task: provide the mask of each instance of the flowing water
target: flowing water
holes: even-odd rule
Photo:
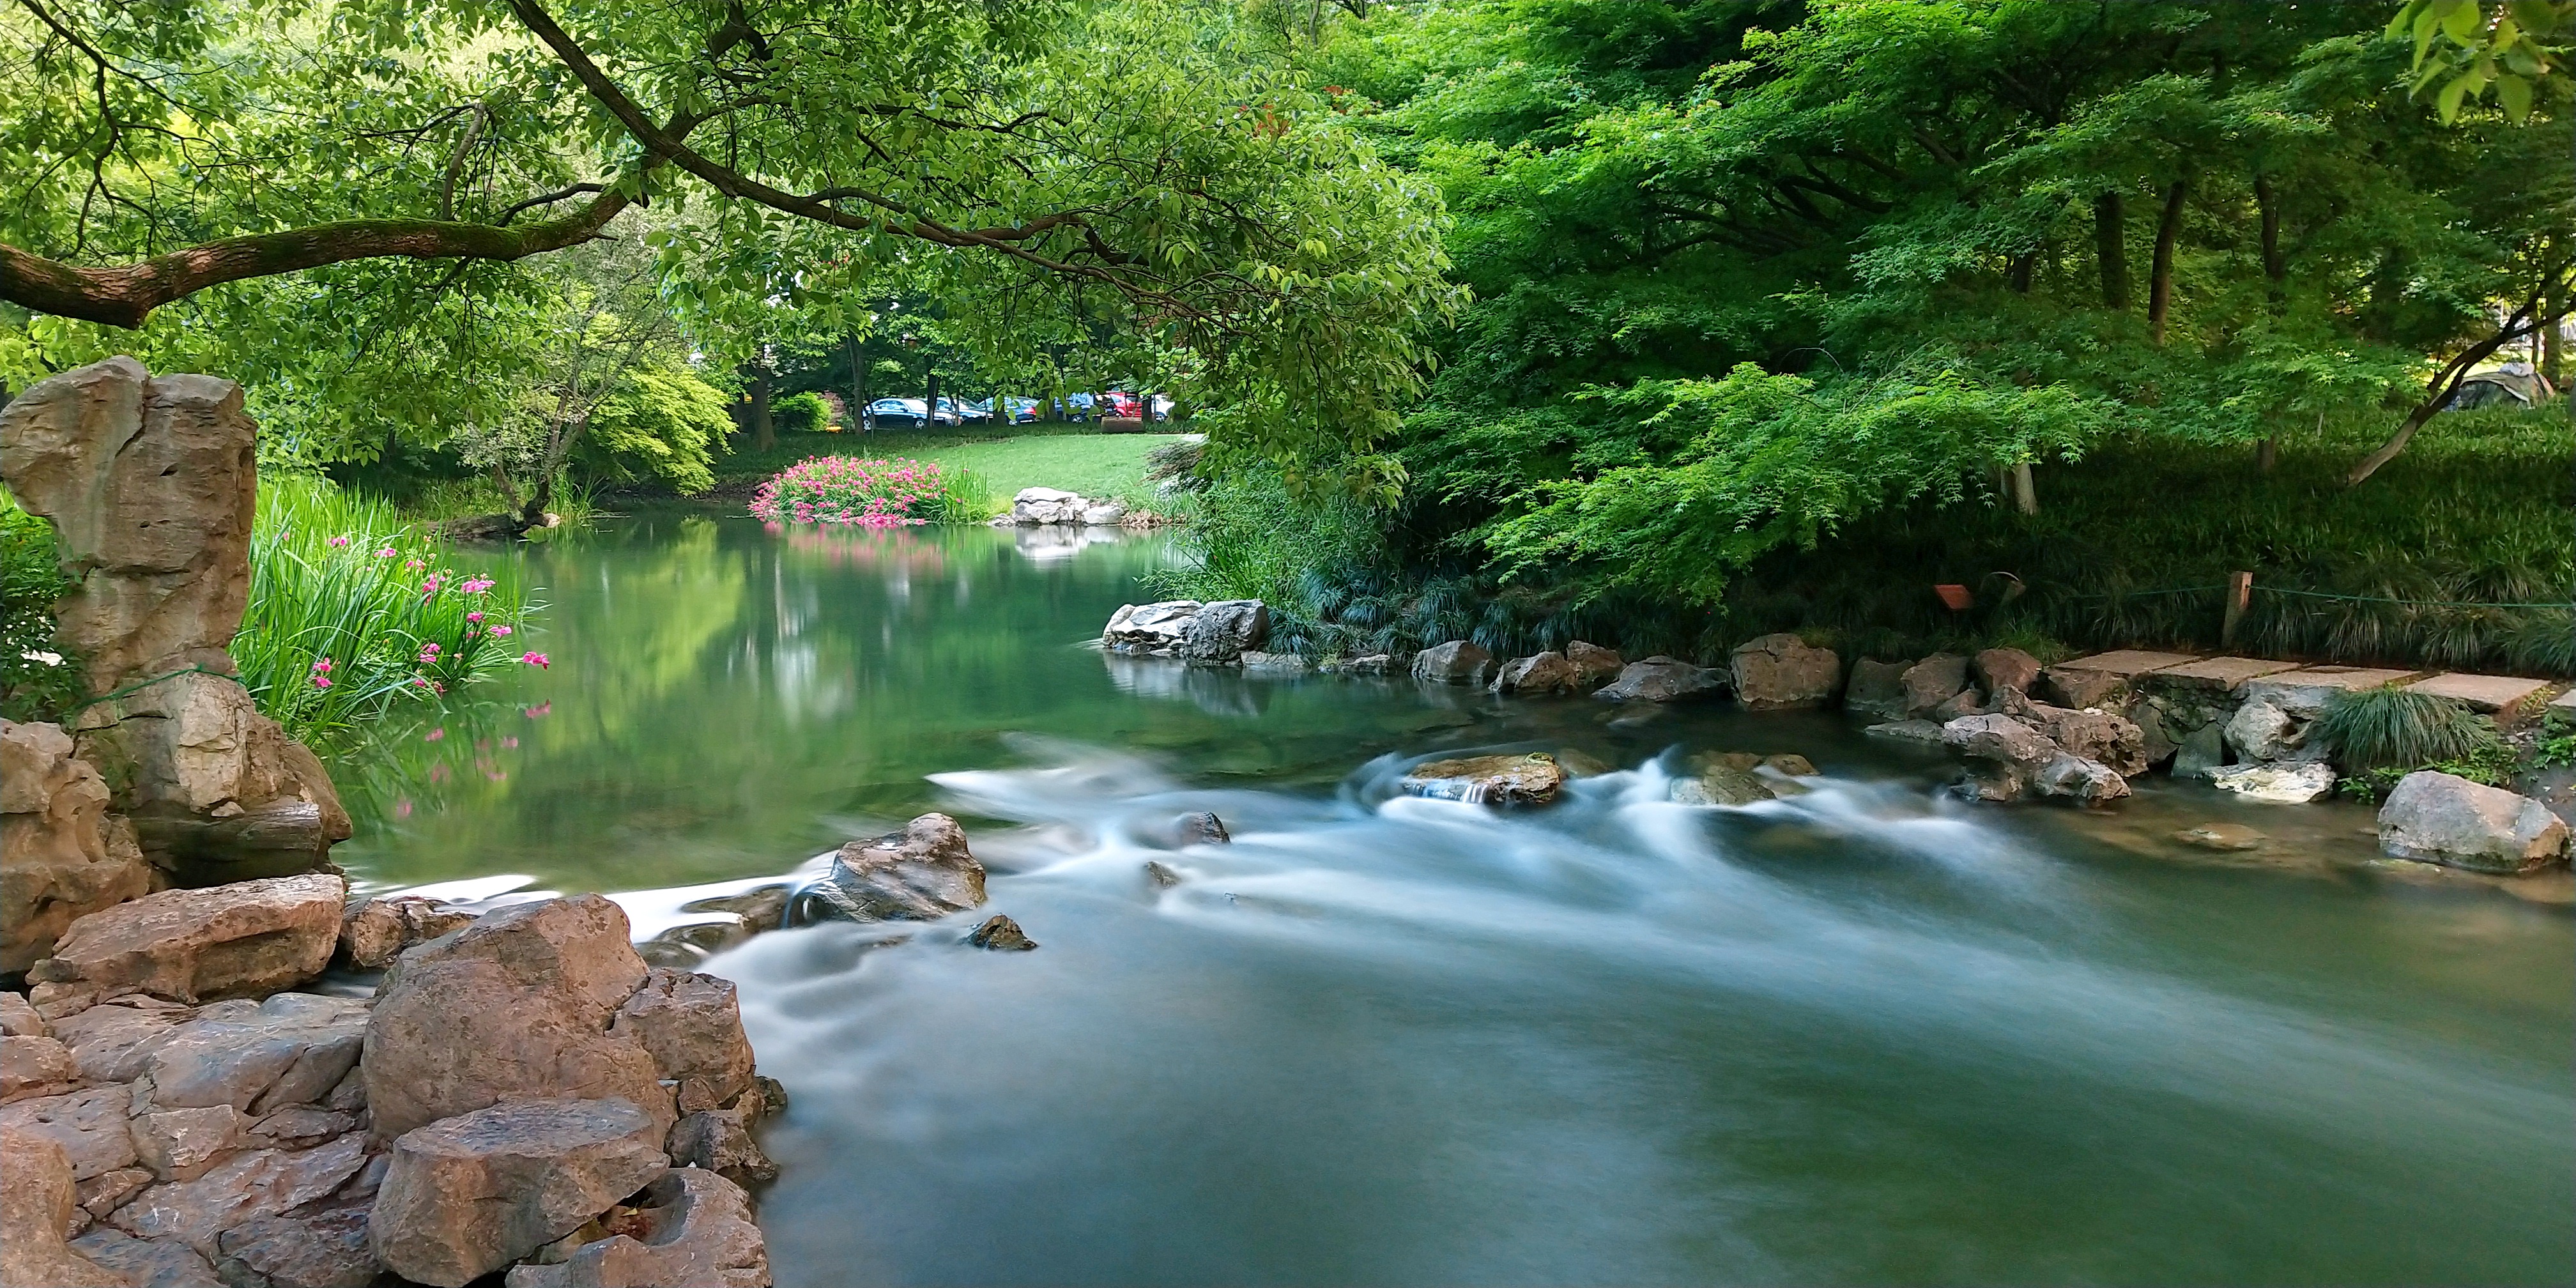
[[[1154,539],[1077,546],[990,530],[775,535],[745,521],[674,511],[637,516],[523,556],[549,601],[550,672],[521,674],[504,705],[407,735],[356,794],[371,819],[343,856],[362,883],[469,894],[605,889],[650,931],[689,898],[820,870],[807,856],[937,807],[965,821],[1003,911],[1044,946],[1018,955],[961,946],[972,917],[923,928],[827,925],[763,935],[706,967],[737,981],[762,1067],[788,1084],[794,1107],[764,1135],[784,1174],[759,1197],[779,1284],[2566,1283],[2576,1271],[2576,981],[2566,882],[2439,879],[2373,862],[2365,808],[2252,806],[2156,779],[2117,815],[1970,808],[1941,798],[1942,760],[1866,742],[1837,717],[1616,709],[1583,699],[1507,700],[1397,681],[1261,678],[1110,658],[1080,645],[1166,554]],[[1395,794],[1404,764],[1466,749],[1577,752],[1609,765],[1549,809],[1510,811]],[[1799,751],[1825,771],[1810,794],[1737,811],[1665,804],[1666,772],[1693,750]],[[2205,821],[2249,822],[2271,838],[2252,854],[2208,855],[2169,836]],[[1172,820],[1204,808],[1232,828],[1231,845],[1174,846]]]

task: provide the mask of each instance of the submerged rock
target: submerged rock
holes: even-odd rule
[[[785,883],[761,886],[739,894],[698,899],[682,905],[682,912],[727,912],[738,916],[751,932],[759,933],[780,928],[794,889]]]
[[[1908,713],[1903,677],[1911,662],[1884,662],[1863,657],[1853,664],[1843,702],[1845,711],[1886,721],[1900,720]]]
[[[995,915],[977,927],[967,938],[966,942],[976,948],[999,951],[1029,951],[1039,947],[1038,943],[1026,936],[1016,921],[1005,915]]]
[[[2212,771],[2210,779],[2215,787],[2252,800],[2293,804],[2308,803],[2330,795],[2337,777],[2332,767],[2321,762],[2285,763],[2229,766]]]
[[[1439,760],[1417,765],[1400,780],[1400,788],[1417,795],[1475,803],[1540,805],[1553,802],[1564,781],[1563,769],[1545,752],[1522,755],[1495,755]]]
[[[913,819],[903,832],[845,844],[836,855],[829,875],[807,888],[819,911],[854,921],[931,920],[982,905],[985,900],[985,869],[970,851],[962,828],[949,816],[933,812]]]
[[[2263,833],[2244,825],[2227,823],[2211,823],[2172,832],[2172,840],[2201,849],[2226,852],[2248,851],[2260,848],[2264,841]]]
[[[1181,874],[1174,869],[1158,861],[1148,861],[1144,866],[1145,873],[1152,884],[1159,888],[1170,888],[1181,884],[1184,879]]]
[[[1695,777],[1674,780],[1670,792],[1670,799],[1679,804],[1739,807],[1776,799],[1777,792],[1749,769],[1728,763],[1711,763]]]
[[[2480,871],[2511,873],[2528,871],[2564,857],[2569,847],[2570,828],[2537,800],[2438,771],[2420,771],[2406,775],[2387,796],[2378,814],[2377,827],[2381,850],[2396,857]]]
[[[1942,745],[1944,738],[1943,725],[1930,720],[1910,719],[1870,725],[1863,730],[1864,735],[1894,741],[1934,746]]]

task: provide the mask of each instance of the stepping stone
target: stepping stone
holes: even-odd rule
[[[2465,703],[2475,710],[2484,713],[2494,713],[2512,707],[2526,698],[2549,687],[2545,681],[2515,677],[2454,673],[2437,676],[2408,685],[2407,691],[2454,699]]]
[[[2420,676],[2419,671],[2331,666],[2312,666],[2250,680],[2242,688],[2247,701],[2266,698],[2287,712],[2311,718],[2321,713],[2334,694],[2374,689]]]
[[[2576,688],[2571,688],[2551,700],[2547,707],[2550,712],[2576,717]]]
[[[2120,650],[2070,660],[2056,664],[2056,669],[2094,671],[2125,678],[2187,664],[2196,660],[2195,655],[2138,650]]]
[[[2159,685],[2233,693],[2250,680],[2299,669],[2296,663],[2241,657],[2214,657],[2156,669],[2151,677]]]

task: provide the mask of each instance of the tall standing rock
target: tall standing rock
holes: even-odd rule
[[[0,410],[0,469],[19,505],[54,522],[59,562],[76,587],[60,604],[60,639],[81,656],[93,691],[103,693],[134,677],[197,666],[229,675],[235,668],[225,649],[240,626],[249,584],[248,552],[255,499],[255,425],[245,413],[239,385],[198,374],[151,377],[139,362],[119,355],[39,382]]]
[[[109,790],[95,769],[73,756],[74,742],[57,725],[0,721],[0,974],[19,975],[48,952],[76,918],[140,896],[149,890],[149,870],[125,821],[108,816]]]
[[[350,832],[349,820],[317,759],[256,710],[226,649],[241,626],[250,580],[249,552],[256,500],[255,423],[244,413],[241,389],[231,381],[196,375],[151,376],[131,357],[115,357],[42,381],[0,410],[0,472],[20,506],[53,522],[58,563],[75,588],[57,604],[58,640],[81,659],[92,694],[119,696],[84,709],[73,731],[79,756],[102,774],[118,811],[135,817],[142,851],[186,886],[311,870]]]

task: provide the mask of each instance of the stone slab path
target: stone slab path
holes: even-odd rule
[[[2269,694],[2289,706],[2318,706],[2336,691],[2356,691],[2406,681],[2406,690],[2455,699],[2483,713],[2497,713],[2561,686],[2550,681],[2521,677],[2448,672],[2317,665],[2235,656],[2201,656],[2140,650],[2120,650],[2071,659],[2048,669],[2053,672],[2079,672],[2131,681],[2150,676],[2163,683],[2247,697]],[[2558,693],[2549,703],[2551,710],[2576,713],[2576,687]]]

